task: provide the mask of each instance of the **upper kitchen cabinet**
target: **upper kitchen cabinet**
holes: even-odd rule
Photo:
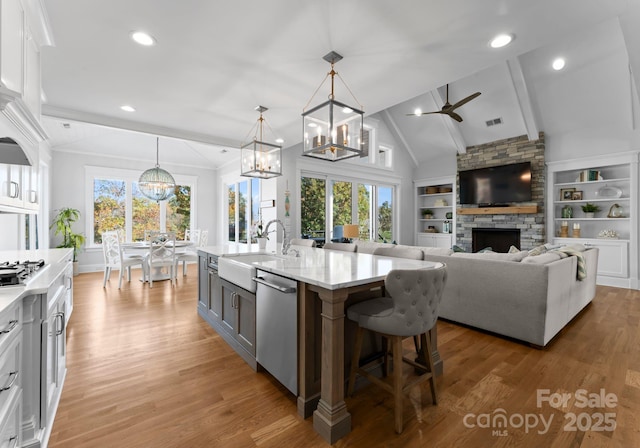
[[[38,209],[38,196],[37,192],[40,143],[48,137],[40,124],[41,110],[41,68],[40,49],[44,46],[53,44],[48,18],[42,2],[30,0],[0,0],[0,113],[0,138],[8,138],[17,144],[26,157],[27,163],[17,163],[9,156],[8,151],[0,151],[0,210],[15,212],[27,211],[32,212]]]
[[[22,96],[23,91],[25,60],[25,37],[26,39],[24,9],[22,3],[18,0],[1,0],[0,5],[0,81],[5,88]]]

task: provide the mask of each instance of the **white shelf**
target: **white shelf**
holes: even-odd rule
[[[426,209],[450,209],[453,207],[451,206],[423,206],[425,207],[420,207],[421,210]]]
[[[443,177],[441,178],[423,179],[414,183],[415,213],[414,221],[415,225],[416,237],[415,244],[419,246],[434,247],[452,247],[453,233],[455,230],[455,210],[456,196],[455,189],[456,185],[455,177]],[[449,188],[453,191],[448,192],[426,193],[427,188],[434,189],[429,187],[444,188]],[[422,211],[429,210],[432,212],[429,218],[424,218]],[[439,233],[425,232],[429,227],[435,228]],[[451,233],[444,232],[447,228],[454,229]],[[442,203],[443,200],[447,205],[436,205],[436,203]],[[446,217],[451,215],[451,219]]]
[[[577,217],[571,218],[561,218],[555,217],[554,220],[557,221],[608,221],[613,222],[624,221],[628,221],[631,219],[629,218],[606,218],[608,217],[596,218]]]
[[[570,182],[556,183],[555,185],[556,187],[573,186],[578,185],[601,184],[611,183],[624,182],[629,182],[631,178],[615,178],[613,179],[607,179],[595,181],[588,181],[582,182],[576,181]]]
[[[423,218],[418,220],[422,222],[429,221],[442,222],[447,221],[451,221],[451,219],[445,219],[435,218],[425,219]]]
[[[449,192],[445,193],[439,193],[423,194],[419,194],[418,197],[428,197],[447,196],[451,196],[452,194],[452,192]]]
[[[599,202],[627,202],[631,199],[627,197],[621,197],[617,198],[613,198],[595,199],[571,200],[562,200],[554,201],[554,204],[575,204]]]

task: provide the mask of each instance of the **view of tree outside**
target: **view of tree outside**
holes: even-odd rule
[[[352,215],[352,183],[344,181],[333,181],[333,223],[332,230],[337,226],[347,224],[351,224],[353,220]]]
[[[369,241],[371,237],[372,213],[373,206],[372,201],[372,185],[358,184],[358,211],[359,239]]]
[[[238,183],[238,204],[239,216],[238,221],[239,233],[239,237],[238,241],[241,243],[247,243],[247,214],[248,200],[247,202],[248,194],[248,181],[243,181]]]
[[[137,182],[133,182],[132,197],[132,241],[144,241],[144,230],[160,231],[160,204],[144,196],[139,189]]]
[[[175,232],[177,240],[184,240],[185,232],[190,226],[191,191],[191,186],[186,186],[176,185],[173,196],[167,201],[166,214],[166,232]]]
[[[316,236],[324,236],[326,221],[326,181],[322,179],[307,177],[301,177],[301,202],[300,206],[301,214],[301,231],[302,235]]]
[[[124,229],[125,225],[126,191],[126,182],[121,180],[105,179],[95,179],[93,192],[94,202],[94,244],[102,244],[102,233],[106,231],[111,231],[119,229]]]
[[[235,219],[236,195],[235,192],[235,185],[228,185],[228,241],[232,242],[236,242],[235,233],[236,228]]]
[[[378,241],[387,242],[392,242],[393,238],[392,226],[393,208],[393,187],[386,187],[378,186]]]

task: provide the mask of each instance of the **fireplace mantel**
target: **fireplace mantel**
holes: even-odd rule
[[[484,215],[497,214],[501,215],[506,214],[534,214],[538,213],[538,209],[537,205],[529,205],[525,206],[497,207],[460,208],[457,209],[457,214],[462,215]]]

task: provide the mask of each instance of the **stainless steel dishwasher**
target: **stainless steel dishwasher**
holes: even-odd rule
[[[297,281],[263,271],[258,270],[255,278],[256,284],[256,361],[293,393],[297,395],[298,348],[297,341]]]

